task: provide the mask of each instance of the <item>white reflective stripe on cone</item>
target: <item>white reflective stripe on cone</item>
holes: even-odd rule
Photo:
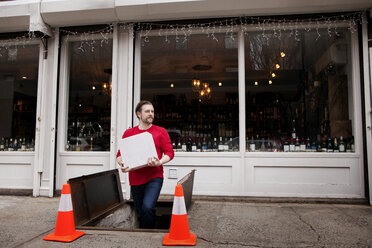
[[[188,214],[186,212],[185,201],[183,196],[181,197],[174,197],[174,201],[172,210],[172,214],[175,215],[184,215]]]
[[[72,211],[73,209],[72,210],[72,205],[71,194],[62,194],[61,197],[59,207],[59,211],[63,212]]]

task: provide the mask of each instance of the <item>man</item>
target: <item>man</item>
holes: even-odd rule
[[[136,115],[139,120],[139,125],[135,127],[126,130],[123,135],[122,138],[128,137],[145,132],[149,132],[153,137],[158,157],[148,158],[148,162],[146,167],[137,170],[129,171],[129,182],[131,186],[131,192],[140,224],[140,228],[154,228],[155,224],[155,205],[159,196],[163,181],[163,165],[173,159],[174,153],[169,135],[165,129],[161,127],[152,124],[154,119],[154,108],[151,102],[147,101],[140,101],[135,108]],[[128,171],[129,167],[124,165],[120,152],[118,150],[117,157],[117,161],[124,173]]]

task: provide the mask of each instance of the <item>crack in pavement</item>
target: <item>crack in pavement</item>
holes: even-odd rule
[[[24,241],[20,241],[19,243],[13,244],[12,248],[18,248],[23,247],[26,243],[30,242],[39,238],[42,238],[53,231],[54,231],[55,228],[54,227],[48,230],[44,231],[41,232],[41,233],[34,236]]]
[[[358,218],[351,215],[345,211],[341,208],[340,208],[333,206],[332,209],[334,209],[339,212],[353,220],[353,223],[362,228],[364,228],[371,229],[368,227],[369,226],[364,224],[364,225],[360,223],[360,219],[358,219]]]
[[[317,241],[319,244],[321,237],[312,225],[304,220],[303,218],[302,220],[302,216],[298,213],[297,213],[293,207],[289,207],[298,217],[301,222],[310,227],[310,228],[317,236]]]
[[[200,239],[212,244],[217,245],[237,245],[249,247],[266,247],[264,246],[249,244],[241,242],[236,242],[222,241],[214,242],[205,238],[204,238],[200,236],[198,236],[197,239]]]

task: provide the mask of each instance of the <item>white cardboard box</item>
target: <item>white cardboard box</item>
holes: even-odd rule
[[[152,134],[148,132],[144,132],[139,134],[135,135],[119,140],[118,145],[119,143],[119,149],[125,166],[129,166],[129,169],[132,170],[138,169],[147,166],[147,162],[149,157],[154,157],[158,158],[153,138]]]

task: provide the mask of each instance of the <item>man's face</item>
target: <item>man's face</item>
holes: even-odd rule
[[[137,112],[137,116],[139,117],[139,121],[145,124],[152,124],[152,123],[154,119],[154,109],[152,105],[146,104],[142,106],[141,111],[142,112]]]

